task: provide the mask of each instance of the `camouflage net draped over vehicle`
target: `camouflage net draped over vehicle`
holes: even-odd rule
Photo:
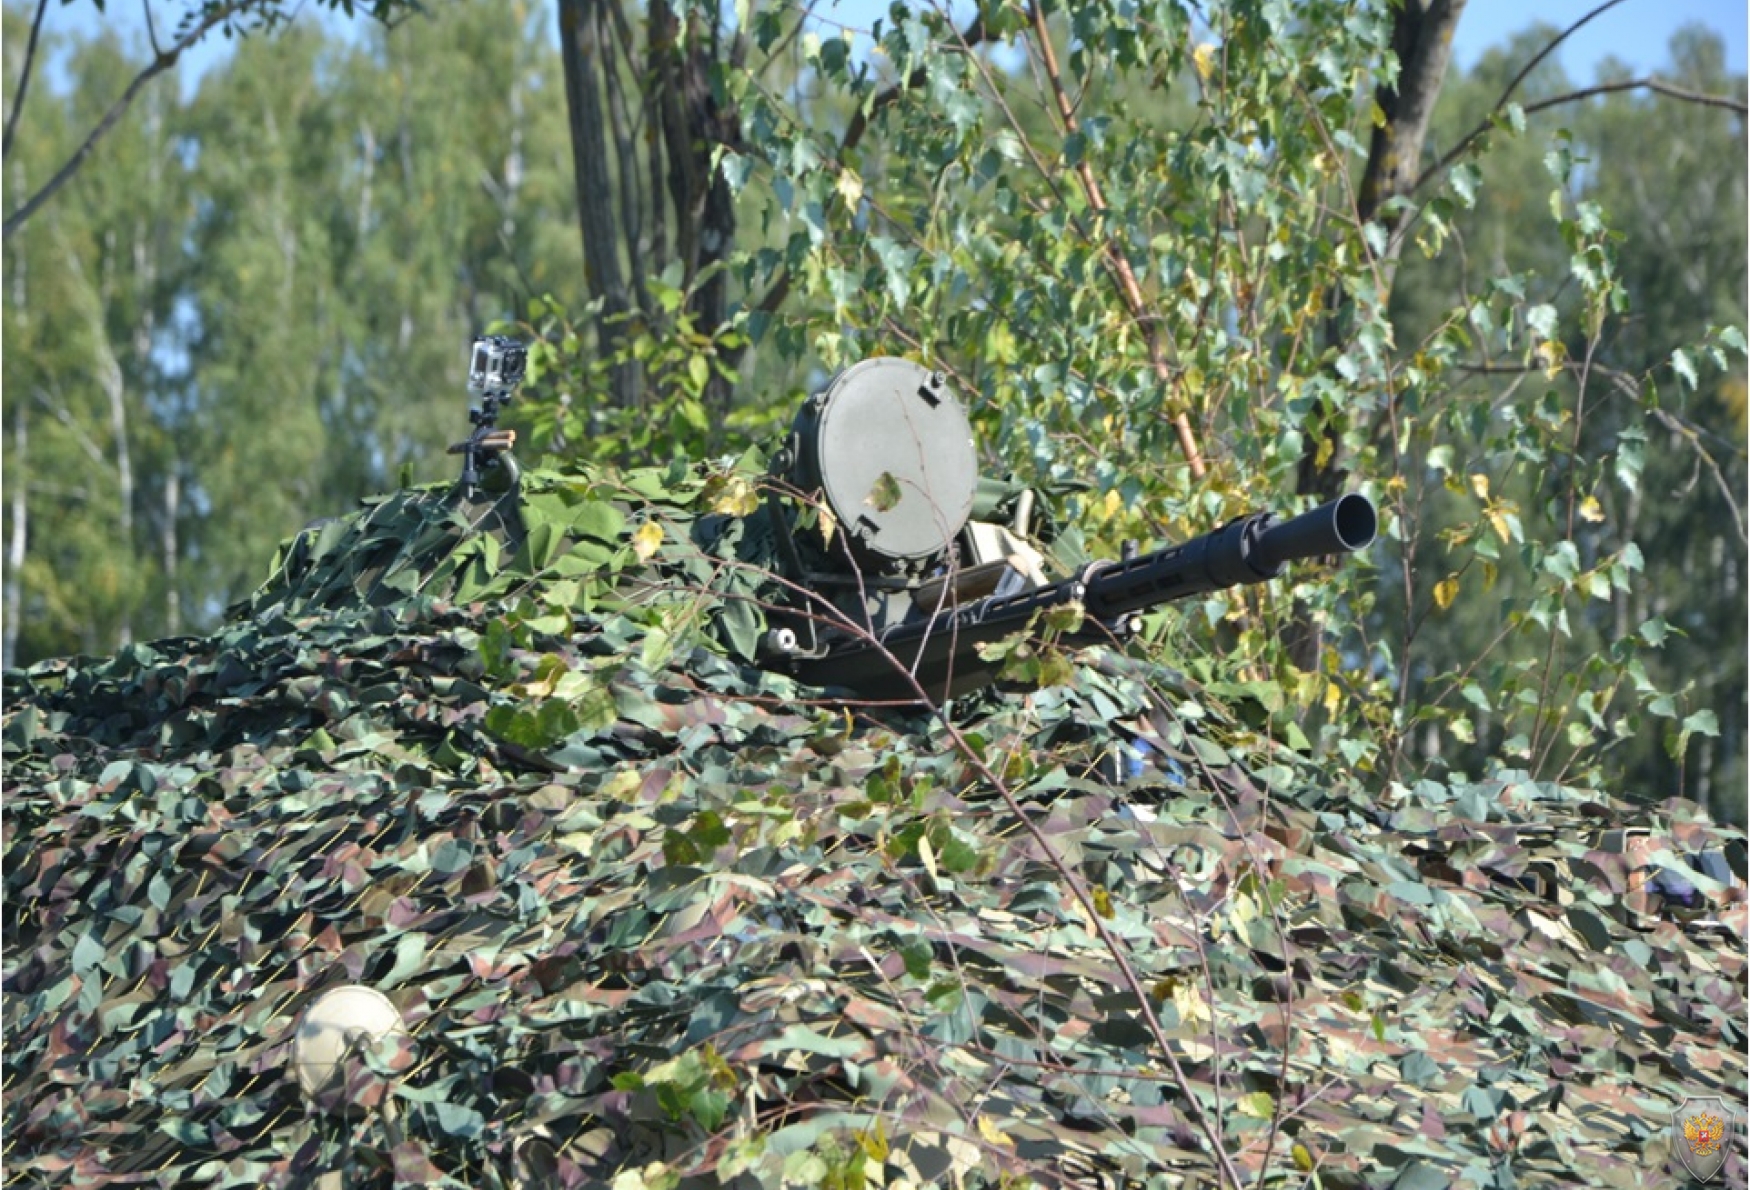
[[[1009,808],[930,717],[853,716],[745,663],[758,632],[757,518],[699,547],[701,517],[743,517],[757,508],[747,468],[598,477],[536,471],[515,498],[461,506],[439,489],[406,490],[288,542],[268,583],[219,631],[6,675],[5,1184],[271,1185],[345,1168],[349,1184],[683,1186],[1213,1185],[1215,1165],[1171,1073],[1084,911]],[[1743,838],[1681,800],[1637,810],[1604,795],[1517,779],[1375,792],[1264,737],[1242,686],[1207,684],[1095,650],[1062,685],[958,708],[967,737],[1089,886],[1105,927],[1125,942],[1191,1085],[1242,1170],[1257,1171],[1277,1113],[1273,1182],[1344,1187],[1648,1186],[1664,1179],[1669,1113],[1689,1095],[1740,1097],[1746,1081],[1743,884],[1686,867],[1683,856],[1712,849],[1743,865]],[[353,982],[385,991],[411,1032],[371,1052],[361,1103],[393,1095],[399,1122],[313,1114],[286,1068],[291,1028],[315,992]],[[1691,910],[1661,913],[1642,883],[1646,863],[1680,873],[1698,894]],[[1649,855],[1599,849],[1601,828],[1649,825]]]

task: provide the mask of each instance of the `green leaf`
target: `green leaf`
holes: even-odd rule
[[[1685,734],[1696,733],[1716,738],[1720,735],[1718,720],[1714,710],[1704,709],[1689,715],[1682,720],[1681,729]]]
[[[900,951],[907,974],[915,979],[923,980],[929,977],[933,960],[933,951],[928,942],[920,938],[913,938],[906,941]]]
[[[1258,1091],[1239,1096],[1235,1103],[1236,1110],[1242,1114],[1261,1120],[1268,1120],[1274,1115],[1275,1103],[1270,1094],[1263,1091]]]
[[[891,473],[883,471],[876,478],[864,502],[880,512],[889,511],[899,503],[902,494],[899,483]]]
[[[692,1092],[687,1101],[688,1113],[708,1132],[715,1132],[720,1128],[727,1115],[731,1100],[729,1094],[722,1090],[708,1087]]]
[[[1684,350],[1677,349],[1672,352],[1671,361],[1674,372],[1687,386],[1692,391],[1696,390],[1700,384],[1692,361]]]
[[[597,501],[588,501],[578,505],[570,517],[570,532],[610,543],[617,543],[626,528],[625,516],[611,504]]]
[[[869,246],[880,262],[882,279],[889,297],[898,311],[904,311],[909,301],[911,288],[909,274],[912,263],[916,256],[915,250],[904,247],[887,236],[878,235],[870,238]]]
[[[1626,425],[1617,434],[1617,443],[1612,460],[1618,481],[1632,493],[1640,486],[1640,474],[1647,447],[1647,431],[1636,425]]]

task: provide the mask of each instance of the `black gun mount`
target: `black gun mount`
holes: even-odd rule
[[[1365,496],[1353,492],[1284,522],[1267,512],[1249,514],[1185,543],[1117,561],[1093,561],[1056,583],[1045,578],[1043,556],[1028,540],[1037,496],[1026,490],[1011,502],[1007,525],[970,520],[980,486],[969,424],[944,376],[900,359],[870,359],[847,369],[803,405],[773,462],[768,511],[787,578],[814,597],[792,599],[789,613],[777,612],[763,642],[761,663],[817,685],[843,687],[868,700],[918,701],[912,676],[932,700],[955,697],[995,683],[997,665],[982,658],[977,647],[1024,630],[1037,611],[1079,600],[1086,613],[1074,643],[1129,639],[1144,608],[1276,577],[1289,561],[1361,550],[1376,536],[1376,509]]]
[[[526,375],[527,347],[519,341],[505,336],[476,336],[470,347],[468,388],[470,393],[481,398],[480,406],[469,409],[469,421],[474,428],[468,439],[449,447],[449,453],[463,455],[463,468],[460,482],[465,496],[471,496],[483,473],[504,464],[516,439],[515,430],[498,430],[495,421],[503,406],[512,398]]]

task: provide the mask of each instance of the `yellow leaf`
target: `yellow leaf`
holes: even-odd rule
[[[1110,920],[1115,916],[1110,892],[1102,885],[1095,885],[1092,890],[1092,899],[1095,912],[1101,917]]]
[[[664,532],[660,523],[650,519],[640,526],[632,535],[633,550],[640,561],[648,561],[661,548],[664,538]]]
[[[1315,467],[1320,469],[1324,468],[1334,454],[1335,446],[1334,440],[1329,437],[1322,437],[1319,442],[1317,449],[1315,461]]]
[[[836,519],[828,508],[823,505],[818,509],[818,526],[824,547],[830,548],[836,528]]]
[[[1553,379],[1561,374],[1566,357],[1566,348],[1564,343],[1556,340],[1548,340],[1539,344],[1535,350],[1538,362],[1542,365],[1546,379]]]
[[[843,198],[848,208],[855,209],[860,201],[864,191],[863,181],[855,171],[847,168],[839,174],[836,189]]]
[[[980,1134],[987,1142],[999,1147],[1012,1147],[1013,1143],[1012,1139],[1002,1132],[988,1116],[981,1114],[977,1117],[977,1127]]]
[[[1503,512],[1496,510],[1488,510],[1487,517],[1491,526],[1503,543],[1509,542],[1511,535],[1511,529]]]
[[[1199,990],[1189,981],[1178,981],[1173,991],[1172,1000],[1178,1012],[1182,1023],[1193,1026],[1200,1021],[1212,1021],[1213,1017]]]
[[[870,1159],[879,1162],[885,1162],[889,1155],[889,1144],[883,1121],[878,1116],[872,1130],[859,1134],[858,1139],[859,1144]]]
[[[1303,1173],[1311,1173],[1315,1167],[1315,1161],[1310,1151],[1303,1143],[1295,1142],[1291,1149],[1292,1160],[1297,1170]]]
[[[1485,592],[1492,590],[1498,577],[1498,566],[1491,561],[1483,560],[1482,565]]]
[[[1581,518],[1590,522],[1602,522],[1605,518],[1605,514],[1601,504],[1595,496],[1588,496],[1582,502],[1578,510]]]
[[[1437,607],[1445,611],[1454,601],[1459,590],[1459,581],[1457,575],[1450,575],[1435,585],[1433,595]]]
[[[1342,690],[1335,681],[1327,681],[1322,702],[1328,715],[1335,716],[1340,707],[1342,699]]]
[[[1388,123],[1388,118],[1382,107],[1375,100],[1371,105],[1370,117],[1374,127],[1385,128]]]
[[[932,880],[939,881],[939,873],[933,847],[927,836],[920,836],[917,843],[919,857]]]
[[[1214,72],[1215,60],[1215,45],[1208,43],[1197,45],[1193,53],[1194,66],[1201,80],[1208,81]]]
[[[1241,1114],[1260,1119],[1269,1119],[1274,1114],[1275,1104],[1268,1092],[1258,1091],[1240,1096],[1236,1103],[1236,1110]]]
[[[1489,495],[1489,481],[1487,476],[1479,473],[1470,475],[1469,480],[1471,488],[1478,499],[1486,500]]]
[[[712,512],[738,517],[750,516],[759,506],[759,497],[753,486],[745,477],[737,475],[718,475],[710,478],[706,483],[702,494]]]

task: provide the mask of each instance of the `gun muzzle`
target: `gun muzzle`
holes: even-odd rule
[[[1273,571],[1294,560],[1357,551],[1366,547],[1374,540],[1377,528],[1377,513],[1368,498],[1358,493],[1349,493],[1280,524],[1271,524],[1260,534],[1255,546],[1257,563]]]
[[[1118,562],[1092,564],[1086,576],[1086,609],[1096,620],[1108,624],[1120,616],[1161,604],[1239,585],[1263,582],[1275,578],[1289,560],[1361,550],[1374,539],[1377,519],[1373,505],[1366,497],[1351,493],[1278,525],[1268,512],[1244,516],[1216,530],[1176,546]]]

